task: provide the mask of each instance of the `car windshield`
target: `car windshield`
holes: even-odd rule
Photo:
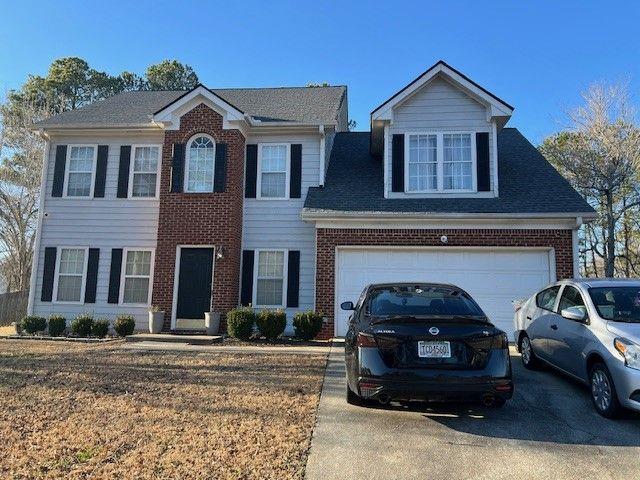
[[[591,298],[600,316],[605,319],[613,321],[635,323],[640,323],[640,287],[622,286],[616,287],[606,287],[590,288],[589,291]]]
[[[402,285],[398,286],[387,286],[374,288],[369,294],[368,313],[373,316],[463,316],[484,317],[484,314],[478,305],[464,292],[452,287],[440,286],[411,286]]]

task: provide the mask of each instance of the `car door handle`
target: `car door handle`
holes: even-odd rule
[[[553,324],[549,327],[553,330],[557,330],[558,328],[558,326],[554,324]]]
[[[528,320],[532,320],[532,317],[531,316],[527,316],[526,319]]]

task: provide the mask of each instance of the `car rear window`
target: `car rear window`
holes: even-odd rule
[[[369,294],[368,307],[369,313],[374,316],[393,316],[397,315],[414,316],[428,316],[432,315],[453,316],[463,315],[468,316],[485,316],[478,305],[464,292],[454,288],[438,286],[385,286],[372,289]]]
[[[628,287],[604,287],[590,288],[589,293],[595,307],[602,318],[613,321],[636,323],[640,323],[640,287]]]

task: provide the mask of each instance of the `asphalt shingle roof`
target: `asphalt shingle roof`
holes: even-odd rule
[[[310,187],[304,206],[304,213],[337,214],[346,212],[421,213],[498,213],[509,214],[532,213],[594,213],[587,203],[521,133],[516,128],[503,128],[498,135],[499,198],[459,198],[385,199],[383,193],[383,161],[370,155],[370,132],[351,132],[337,133],[335,137],[324,187]]]
[[[329,87],[297,87],[230,89],[212,89],[214,93],[247,114],[263,122],[274,121],[286,121],[302,123],[335,123],[340,105],[346,92],[346,86],[331,86]],[[38,123],[37,126],[42,128],[80,126],[95,128],[119,126],[136,126],[148,124],[153,114],[185,94],[185,91],[134,91],[122,93],[77,109],[57,115]]]

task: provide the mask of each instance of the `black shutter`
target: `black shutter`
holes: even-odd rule
[[[185,152],[185,144],[174,143],[173,148],[172,169],[171,184],[171,193],[179,193],[183,191],[184,174]]]
[[[404,134],[394,134],[392,138],[392,192],[404,192]]]
[[[121,272],[123,249],[117,248],[112,250],[111,255],[110,275],[108,297],[108,303],[119,303],[119,292],[121,276]]]
[[[131,146],[126,145],[122,145],[120,148],[119,173],[118,178],[117,194],[117,198],[128,198],[128,187],[130,168]]]
[[[287,297],[287,307],[297,308],[299,305],[299,290],[300,268],[300,251],[288,251],[288,260]]]
[[[291,144],[291,160],[290,183],[290,198],[301,198],[301,186],[302,152],[302,144]]]
[[[245,184],[245,198],[256,198],[257,170],[257,144],[250,144],[246,146],[246,161]]]
[[[103,198],[105,195],[105,186],[107,165],[108,153],[108,145],[99,145],[98,147],[95,179],[94,192],[94,197],[99,198]]]
[[[57,145],[56,151],[53,182],[52,193],[52,197],[62,197],[63,191],[65,172],[66,163],[67,145]]]
[[[85,294],[84,303],[95,303],[96,301],[97,278],[98,274],[99,256],[99,248],[90,248],[88,254],[87,273],[85,289]]]
[[[213,192],[224,192],[226,183],[227,157],[227,143],[218,143],[216,146],[215,167]]]
[[[477,183],[478,191],[491,191],[490,168],[489,141],[489,134],[486,132],[478,132],[476,135],[476,149],[477,171]]]
[[[52,302],[53,287],[55,271],[57,248],[55,247],[45,247],[43,279],[41,295],[41,301],[46,302]]]
[[[254,250],[243,250],[242,259],[241,289],[241,305],[246,306],[252,303],[253,287],[254,256]]]

